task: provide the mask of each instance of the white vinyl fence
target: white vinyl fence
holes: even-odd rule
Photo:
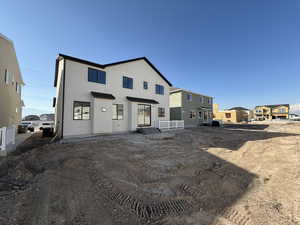
[[[6,127],[0,128],[0,151],[5,151],[8,145],[13,145],[15,144],[15,140],[16,128],[15,126],[10,126],[12,127]]]
[[[179,129],[184,129],[184,120],[173,120],[171,121],[158,121],[158,128],[162,130]]]

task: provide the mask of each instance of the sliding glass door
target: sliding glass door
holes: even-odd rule
[[[138,126],[140,127],[147,126],[151,126],[151,105],[142,104],[138,104]]]

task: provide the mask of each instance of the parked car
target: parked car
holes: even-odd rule
[[[48,122],[50,121],[46,122],[42,122],[40,125],[40,128],[38,129],[42,130],[46,128],[53,128],[54,126],[54,122]]]
[[[27,131],[27,126],[29,125],[19,124],[18,126],[18,130],[17,130],[19,134],[22,133],[26,133]]]

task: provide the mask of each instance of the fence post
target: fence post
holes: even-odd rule
[[[15,137],[16,131],[16,127],[14,124],[12,127],[12,135],[13,141],[12,139],[12,144],[15,144]]]
[[[6,127],[1,128],[2,130],[2,142],[1,145],[2,143],[1,150],[6,150]]]

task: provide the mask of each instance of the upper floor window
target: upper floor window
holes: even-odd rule
[[[146,91],[148,88],[148,82],[144,81],[143,83],[143,87]]]
[[[112,119],[115,120],[123,120],[124,109],[123,108],[123,104],[113,104],[112,109]]]
[[[90,82],[94,82],[102,84],[106,84],[106,72],[104,71],[99,70],[90,68],[88,68],[88,81]]]
[[[187,99],[188,101],[192,101],[192,94],[187,94]]]
[[[286,109],[284,108],[280,108],[279,111],[281,113],[286,113]]]
[[[123,76],[123,88],[133,89],[133,79],[125,76]]]
[[[164,86],[156,84],[155,89],[155,93],[157,94],[164,95]]]
[[[73,119],[76,120],[89,120],[90,118],[90,102],[84,102],[74,101],[73,104]]]
[[[5,75],[4,79],[6,84],[9,84],[10,77],[10,73],[9,72],[6,68],[5,71]]]
[[[165,108],[159,107],[158,110],[158,117],[165,117]]]

